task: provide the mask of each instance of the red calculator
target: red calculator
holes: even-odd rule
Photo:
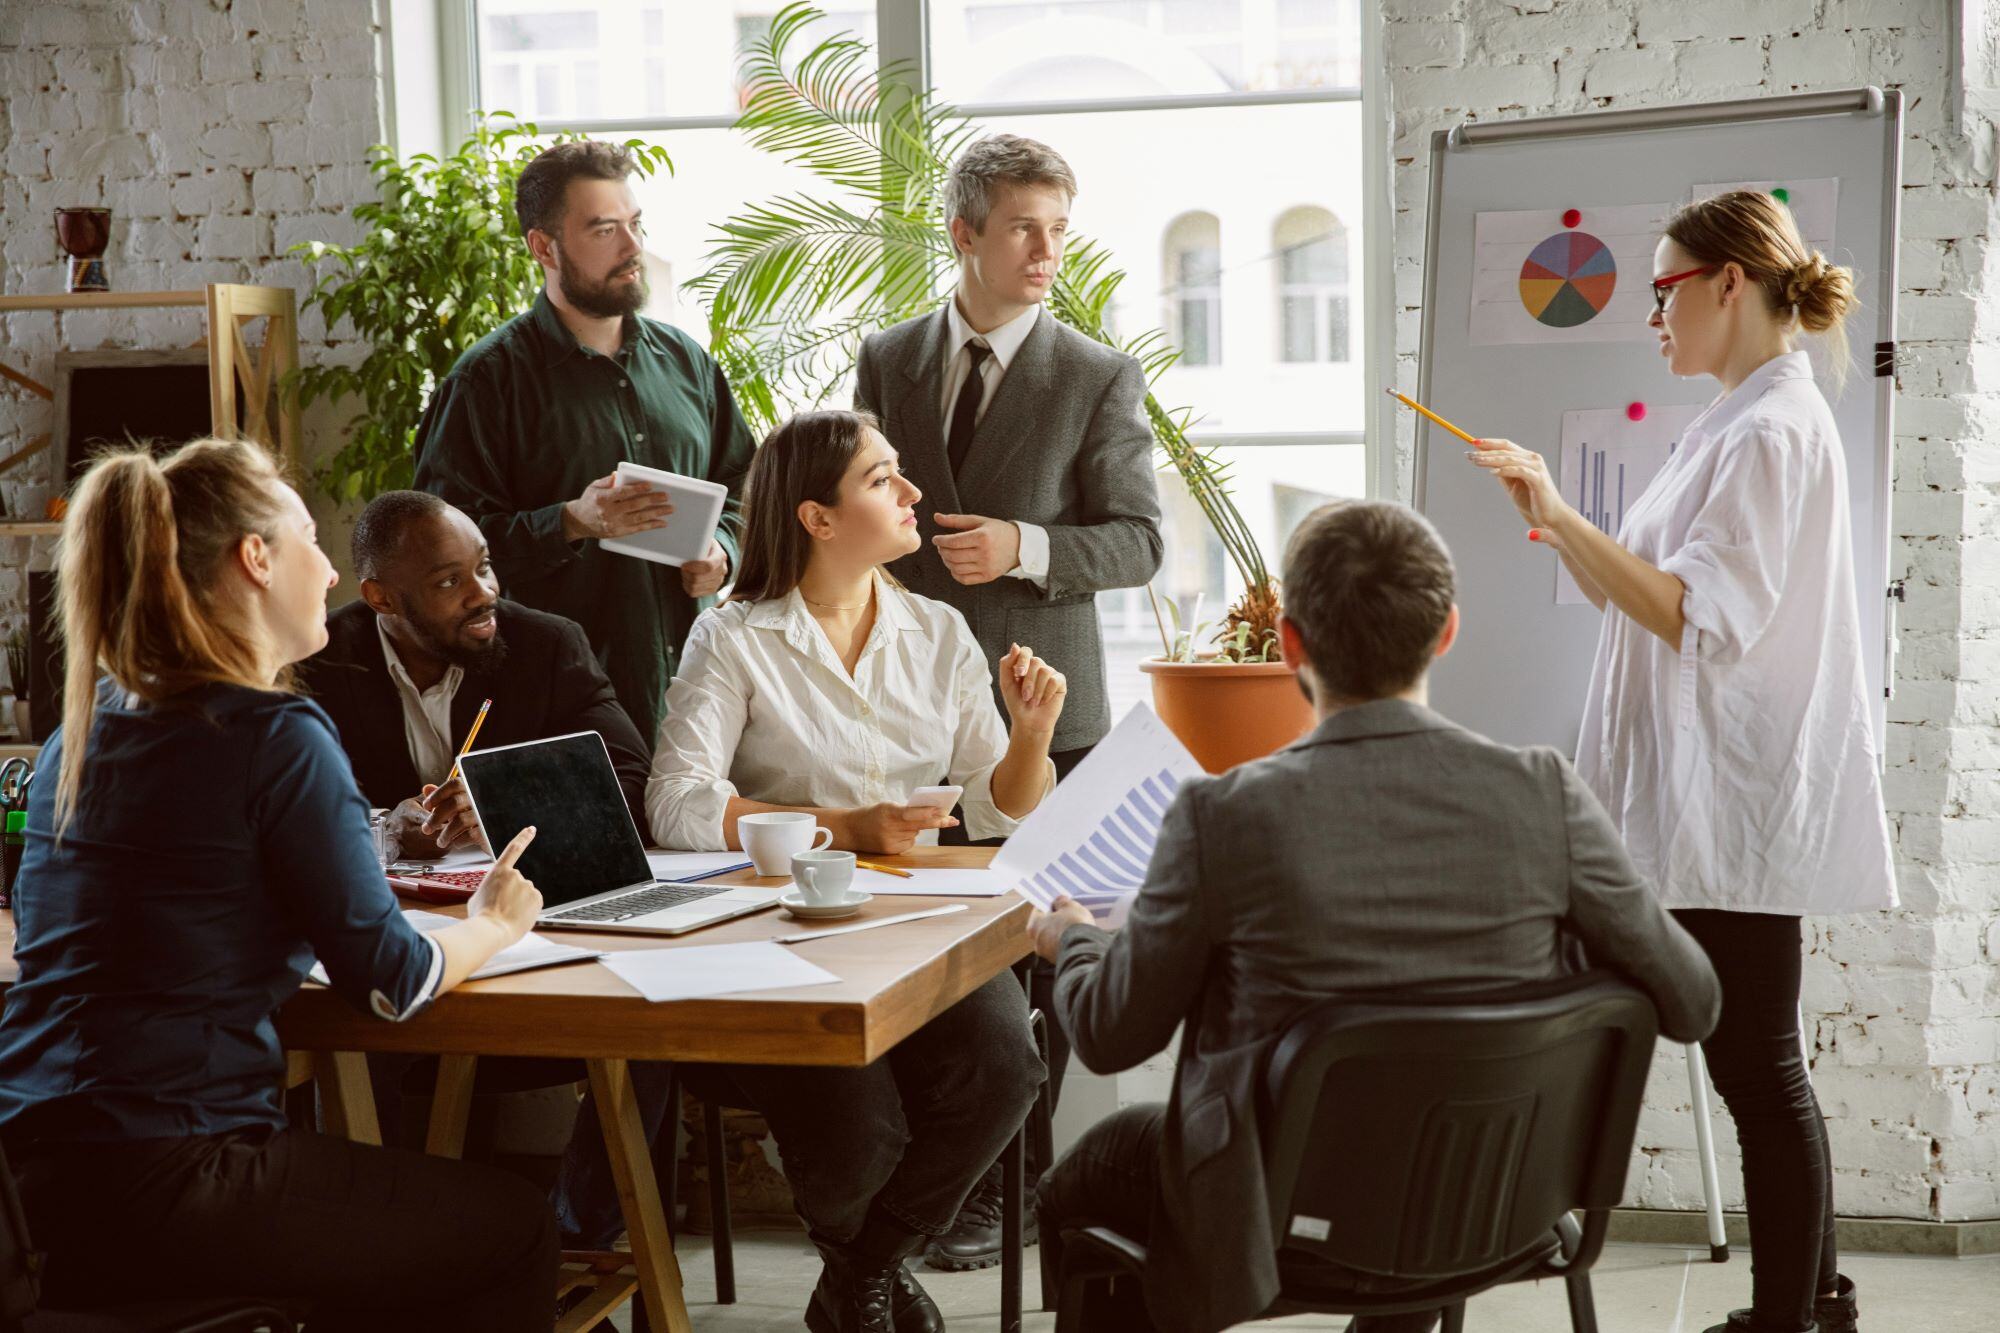
[[[485,877],[486,870],[456,871],[425,870],[420,872],[387,874],[388,882],[398,895],[430,903],[463,903],[471,898]]]

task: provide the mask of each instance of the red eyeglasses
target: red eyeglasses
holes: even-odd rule
[[[1710,276],[1719,271],[1721,266],[1715,265],[1653,279],[1651,283],[1655,312],[1663,314],[1669,294],[1669,289],[1678,284],[1694,278]]]

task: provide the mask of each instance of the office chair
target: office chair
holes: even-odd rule
[[[1442,1310],[1445,1333],[1462,1330],[1466,1299],[1503,1283],[1552,1277],[1565,1281],[1573,1333],[1597,1333],[1588,1272],[1603,1246],[1609,1214],[1621,1195],[1658,1023],[1651,1001],[1623,981],[1591,973],[1547,985],[1405,1003],[1334,999],[1316,1004],[1286,1027],[1270,1057],[1260,1103],[1271,1232],[1278,1240],[1282,1293],[1257,1319],[1304,1313],[1385,1314]],[[1106,1227],[1084,1226],[1062,1232],[1057,1333],[1082,1333],[1085,1304],[1104,1281],[1142,1281],[1147,1247]]]
[[[11,1170],[0,1152],[0,1333],[297,1333],[290,1315],[276,1306],[256,1298],[179,1298],[85,1311],[53,1311],[40,1308],[40,1279],[44,1256],[34,1250]]]

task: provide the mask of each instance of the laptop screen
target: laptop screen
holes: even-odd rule
[[[601,737],[593,731],[469,753],[459,763],[489,845],[497,853],[524,827],[535,824],[538,834],[517,865],[543,895],[545,910],[609,891],[652,881],[651,870]]]

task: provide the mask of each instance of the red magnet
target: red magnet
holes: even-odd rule
[[[1562,215],[1562,222],[1565,227],[1575,228],[1581,223],[1581,214],[1579,210],[1572,208],[1565,211]]]
[[[1629,404],[1626,410],[1626,415],[1630,421],[1637,422],[1644,420],[1647,414],[1647,409],[1645,403],[1636,401]]]

